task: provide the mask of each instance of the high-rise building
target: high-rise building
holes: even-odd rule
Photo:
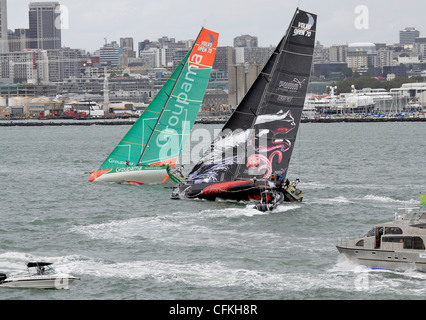
[[[405,45],[412,45],[415,43],[415,39],[419,37],[420,36],[420,32],[414,28],[413,27],[409,27],[404,30],[405,31],[400,31],[400,44]]]
[[[221,71],[228,72],[228,65],[231,65],[236,63],[233,59],[233,49],[230,45],[225,47],[217,47],[215,60],[214,62],[213,69]]]
[[[120,56],[123,52],[124,54],[124,49],[120,47],[116,41],[112,41],[111,43],[107,43],[103,46],[105,47],[100,48],[100,64],[103,66],[118,66],[120,63]]]
[[[346,45],[334,45],[329,48],[329,61],[332,62],[346,62],[346,59],[348,50],[348,46]]]
[[[266,64],[275,49],[271,47],[237,47],[234,49],[235,59],[235,63],[238,64],[245,63]]]
[[[228,102],[231,108],[236,108],[242,100],[259,75],[263,68],[263,65],[255,64],[240,64],[236,65],[230,65],[228,69],[229,95]]]
[[[128,57],[130,58],[134,58],[136,57],[136,53],[134,50],[134,40],[132,37],[128,37],[126,38],[120,38],[120,46],[124,49],[127,54]]]
[[[15,31],[10,30],[8,31],[9,49],[10,52],[15,52],[24,50],[30,48],[30,42],[28,37],[29,31],[28,29],[15,29]]]
[[[0,53],[8,53],[9,51],[8,33],[7,16],[7,0],[0,0]]]
[[[61,49],[61,21],[60,23],[61,15],[60,4],[57,2],[33,2],[29,4],[29,27],[30,47],[33,49]]]
[[[234,40],[234,46],[235,48],[240,47],[246,47],[250,48],[254,47],[258,47],[258,38],[254,36],[248,35],[240,35],[242,36],[235,37]]]

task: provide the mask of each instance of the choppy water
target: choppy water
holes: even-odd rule
[[[246,299],[250,300],[341,299],[426,299],[426,274],[414,271],[403,273],[365,270],[339,256],[336,246],[340,237],[365,234],[373,224],[392,220],[396,208],[419,205],[419,192],[426,192],[426,127],[424,123],[338,123],[334,124],[302,124],[290,171],[290,178],[301,178],[300,188],[306,193],[302,204],[284,204],[272,213],[265,214],[254,210],[250,205],[232,202],[174,201],[169,199],[171,190],[160,186],[150,187],[89,183],[87,172],[97,168],[129,128],[125,126],[55,127],[22,127],[0,128],[0,272],[19,273],[25,269],[25,261],[34,260],[54,262],[56,269],[81,277],[81,281],[72,284],[68,290],[0,289],[0,300],[69,300],[73,299],[126,300],[206,300]],[[208,126],[213,129],[221,126]]]

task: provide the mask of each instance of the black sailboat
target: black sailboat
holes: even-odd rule
[[[311,71],[316,31],[317,15],[297,9],[292,20],[289,28],[260,74],[221,132],[212,144],[209,150],[181,184],[173,189],[172,198],[198,198],[212,200],[217,198],[237,200],[260,200],[262,192],[266,190],[283,190],[291,157],[299,127]],[[286,201],[298,201],[302,199],[284,190]]]

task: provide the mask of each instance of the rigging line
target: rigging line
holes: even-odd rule
[[[250,108],[250,111],[252,111],[252,113],[245,112],[236,110],[233,112],[236,113],[247,115],[252,115],[253,113],[253,112]]]
[[[161,112],[154,111],[150,110],[145,110],[145,112],[148,112],[160,114]]]
[[[187,133],[180,133],[182,134],[177,133],[173,133],[169,131],[167,131],[155,129],[154,131],[155,131],[159,133],[164,133],[170,136],[188,136],[191,134]]]
[[[195,103],[203,102],[203,100],[198,100],[188,99],[184,99],[180,101],[185,102],[197,102]],[[180,99],[178,96],[171,94],[171,97]]]
[[[314,55],[312,54],[305,54],[299,53],[292,51],[284,50],[281,52],[283,52],[296,55],[311,57]]]
[[[129,141],[122,140],[121,142],[134,145],[144,146],[146,144],[142,144],[131,142],[127,142]]]
[[[301,137],[300,139],[301,131],[303,130],[300,130],[300,126],[299,125],[298,136],[299,134],[298,141],[299,147],[298,154],[299,152],[298,156],[299,158],[298,165],[298,169],[299,173],[298,175],[300,178],[301,174],[301,164],[300,166],[301,158]]]

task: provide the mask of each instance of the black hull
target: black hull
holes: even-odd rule
[[[259,201],[261,198],[261,193],[267,190],[275,190],[284,193],[284,202],[301,202],[303,198],[299,198],[293,195],[286,190],[269,184],[268,181],[232,181],[228,182],[191,184],[182,184],[174,188],[171,197],[173,199],[202,199],[212,201],[218,199],[238,201]]]

